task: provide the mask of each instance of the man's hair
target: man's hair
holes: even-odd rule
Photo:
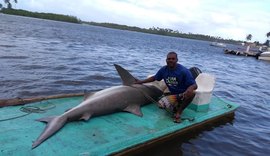
[[[172,51],[168,53],[167,56],[172,54],[176,55],[177,60],[178,58],[177,53],[173,51]]]

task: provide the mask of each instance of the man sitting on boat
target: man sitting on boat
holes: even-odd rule
[[[197,85],[191,73],[187,68],[182,65],[177,63],[178,61],[177,53],[173,52],[169,52],[167,55],[166,61],[167,65],[160,68],[156,75],[150,77],[144,80],[138,80],[134,83],[139,84],[146,83],[156,81],[154,80],[160,81],[163,79],[167,86],[169,90],[169,95],[166,96],[162,98],[159,102],[159,106],[162,108],[172,111],[174,114],[174,122],[178,122],[177,123],[181,122],[181,115],[184,109],[190,104],[193,99],[195,95],[194,89],[195,90],[197,89]]]

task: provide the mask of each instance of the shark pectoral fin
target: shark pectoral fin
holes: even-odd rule
[[[84,121],[90,120],[88,119],[92,116],[91,115],[90,113],[87,113],[83,114],[83,116],[79,119],[82,120],[86,120]]]
[[[138,116],[142,117],[144,115],[142,113],[139,105],[130,105],[128,106],[123,110],[129,112]]]
[[[96,93],[93,92],[91,93],[84,93],[84,101]]]
[[[122,80],[124,86],[125,85],[130,85],[134,84],[135,80],[135,78],[125,69],[119,65],[115,64],[114,65],[115,67]]]
[[[50,116],[52,117],[46,117],[38,119],[35,120],[38,121],[48,123],[56,117],[54,116]]]

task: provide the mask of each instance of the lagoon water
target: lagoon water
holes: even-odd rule
[[[228,119],[212,125],[208,125],[202,129],[195,130],[183,137],[178,137],[168,142],[143,151],[143,154],[160,155],[211,155],[215,156],[220,155],[268,155],[270,151],[270,77],[270,62],[262,61],[253,58],[223,54],[223,49],[209,46],[209,42],[170,37],[98,27],[76,24],[0,14],[0,99],[33,97],[69,93],[79,93],[85,91],[94,91],[121,84],[121,81],[114,68],[113,64],[119,64],[126,68],[136,77],[142,79],[150,74],[154,74],[161,66],[165,65],[165,58],[168,51],[176,51],[179,56],[179,62],[187,67],[197,66],[204,72],[216,75],[216,85],[214,91],[214,95],[236,103],[240,105],[232,119]],[[233,45],[229,45],[229,48],[238,48]]]

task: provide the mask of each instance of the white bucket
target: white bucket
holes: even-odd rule
[[[190,105],[191,105],[190,108],[195,110],[198,111],[204,111],[208,110],[209,106],[210,101],[211,103],[212,93],[214,88],[215,82],[215,76],[206,73],[202,73],[200,74],[199,74],[195,81],[196,81],[198,87],[196,91],[195,90],[196,94],[193,100]]]

